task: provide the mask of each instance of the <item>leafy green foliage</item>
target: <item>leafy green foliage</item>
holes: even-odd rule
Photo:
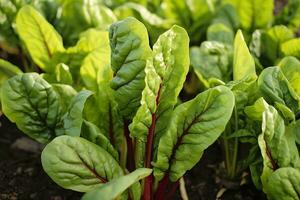
[[[98,186],[123,175],[123,171],[117,162],[109,153],[99,146],[84,139],[79,137],[65,136],[61,136],[56,138],[46,146],[42,153],[41,160],[42,158],[42,164],[44,169],[47,173],[56,183],[65,188],[75,190],[75,191],[86,192],[96,188]]]
[[[165,172],[170,175],[170,180],[174,182],[178,180],[185,172],[193,167],[200,159],[203,153],[203,151],[215,141],[225,129],[226,122],[229,120],[234,104],[234,97],[231,91],[227,88],[223,86],[219,86],[208,90],[200,94],[192,100],[178,106],[175,110],[171,120],[171,125],[167,132],[162,137],[159,144],[157,161],[155,162],[154,175],[159,180],[161,180]],[[183,159],[187,157],[190,159]]]
[[[43,151],[42,160],[44,169],[55,182],[66,188],[87,193],[83,199],[122,199],[169,199],[178,185],[178,180],[200,160],[204,150],[219,138],[223,150],[226,177],[237,180],[245,169],[249,166],[253,183],[265,192],[269,199],[299,199],[299,149],[295,143],[300,143],[299,124],[300,109],[299,42],[297,31],[299,27],[299,0],[290,0],[282,11],[273,13],[274,1],[248,0],[197,1],[193,0],[140,0],[125,1],[121,0],[105,1],[93,0],[86,1],[58,0],[26,0],[10,1],[5,0],[0,5],[0,40],[1,54],[9,60],[12,54],[18,59],[13,61],[26,71],[38,70],[42,74],[24,73],[15,66],[0,59],[0,82],[3,113],[29,136],[43,143],[49,143]],[[189,50],[189,41],[193,47]]]
[[[103,185],[96,189],[84,195],[82,199],[85,200],[91,200],[96,199],[100,197],[104,200],[109,200],[118,198],[125,190],[133,184],[144,178],[148,176],[152,173],[151,169],[144,168],[140,168],[129,174],[116,179],[108,183]]]
[[[2,87],[1,94],[2,108],[4,113],[11,121],[16,123],[19,129],[40,142],[45,143],[56,136],[60,134],[62,115],[59,96],[50,84],[44,80],[36,73],[27,73],[25,74],[17,75],[5,82]]]
[[[47,68],[47,64],[49,63],[51,58],[55,52],[63,51],[64,49],[61,37],[59,35],[55,30],[54,27],[47,23],[47,21],[42,17],[40,13],[39,13],[30,6],[24,6],[20,11],[17,16],[16,23],[18,33],[20,37],[24,43],[30,54],[32,58],[39,67],[46,71],[50,71],[52,69]]]
[[[151,55],[151,51],[148,38],[147,31],[142,23],[133,18],[127,18],[124,20],[113,24],[110,28],[110,44],[112,53],[111,54],[111,65],[114,72],[115,76],[111,82],[111,88],[115,90],[115,98],[118,103],[121,114],[126,118],[132,118],[140,104],[139,102],[141,93],[144,87],[144,80],[145,74],[144,70],[147,60]]]

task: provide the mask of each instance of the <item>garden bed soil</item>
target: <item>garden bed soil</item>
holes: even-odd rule
[[[27,137],[23,134],[11,123],[3,116],[0,119],[0,200],[14,200],[18,199],[23,200],[78,200],[83,194],[63,189],[53,182],[42,169],[40,158],[40,152],[43,147]],[[201,160],[185,177],[185,182],[188,195],[190,200],[215,200],[222,187],[220,180],[216,175],[215,171],[221,160],[221,153],[217,145],[214,145],[207,150]],[[219,199],[222,200],[264,200],[266,199],[262,193],[256,190],[252,184],[249,183],[234,190],[226,190]],[[173,199],[180,199],[178,192]]]

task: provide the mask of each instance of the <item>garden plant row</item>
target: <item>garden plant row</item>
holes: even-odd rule
[[[274,5],[273,0],[178,1],[174,0],[127,2],[120,1],[55,1],[13,0],[0,4],[1,31],[0,46],[8,58],[0,60],[0,97],[3,114],[28,136],[46,145],[41,156],[42,164],[46,173],[61,187],[85,193],[82,199],[130,199],[156,200],[171,199],[178,188],[179,180],[198,163],[206,149],[217,141],[224,154],[224,177],[233,180],[241,180],[243,172],[250,168],[251,178],[258,190],[262,190],[270,200],[300,200],[300,161],[299,156],[300,134],[300,60],[300,40],[296,35],[300,22],[300,1],[292,0],[277,14],[273,15]],[[19,57],[19,67],[9,62],[10,55]]]

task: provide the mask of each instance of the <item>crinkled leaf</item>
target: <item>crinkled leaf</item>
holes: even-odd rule
[[[132,118],[140,104],[141,93],[145,85],[144,80],[145,74],[144,69],[146,64],[146,60],[151,56],[151,50],[149,46],[149,41],[147,31],[143,24],[134,18],[127,18],[123,20],[115,23],[110,26],[110,31],[111,61],[111,65],[115,75],[111,82],[111,86],[115,91],[115,98],[118,103],[120,111],[123,117],[128,118]]]
[[[3,85],[1,93],[2,108],[5,115],[13,122],[17,124],[18,128],[31,137],[44,144],[59,134],[58,131],[61,125],[61,106],[59,96],[55,91],[51,85],[35,73],[27,73],[25,74],[17,75],[6,81]]]
[[[50,71],[54,70],[48,67],[46,67],[55,52],[64,51],[62,40],[59,34],[55,30],[53,26],[46,21],[42,15],[31,6],[25,6],[19,10],[16,20],[16,27],[19,35],[26,47],[35,63],[45,71]]]
[[[118,178],[106,184],[105,184],[90,192],[89,192],[83,196],[82,200],[92,200],[101,198],[101,200],[107,200],[122,199],[126,199],[123,197],[124,198],[121,197],[122,193],[126,190],[132,185],[142,179],[146,177],[152,173],[152,169],[142,168],[140,168],[136,170],[127,175]]]
[[[117,162],[109,153],[99,146],[80,137],[68,136],[61,136],[56,138],[46,146],[42,153],[41,158],[42,164],[45,171],[52,179],[55,182],[59,185],[64,188],[82,192],[87,192],[92,190],[105,183],[123,175],[123,171]]]
[[[299,97],[291,86],[289,82],[282,72],[279,67],[270,67],[263,70],[258,79],[258,86],[263,96],[268,103],[275,104],[275,102],[277,102],[287,106],[288,107],[294,112],[295,112],[299,110],[299,103],[300,99]]]
[[[298,96],[300,96],[300,64],[299,60],[293,57],[284,57],[286,58],[282,59],[280,63],[278,64],[281,70],[289,82],[292,88],[294,89]]]
[[[148,61],[145,69],[146,75],[145,82],[146,86],[142,93],[141,107],[138,110],[130,127],[131,136],[138,139],[141,143],[146,143],[149,138],[155,138],[155,146],[157,146],[159,138],[164,132],[169,123],[170,117],[174,107],[177,102],[177,98],[181,89],[182,89],[185,78],[189,68],[189,41],[187,33],[184,29],[178,26],[173,26],[172,28],[160,36],[158,40],[153,47],[153,60]],[[144,154],[137,157],[137,163],[143,165]]]
[[[265,190],[269,200],[299,200],[300,198],[300,170],[290,167],[285,167],[287,168],[282,168],[277,170],[273,173],[271,175],[268,180],[267,184],[265,186]]]
[[[70,104],[66,114],[64,115],[63,119],[65,134],[73,136],[80,136],[81,128],[83,121],[83,111],[85,103],[87,100],[92,94],[92,92],[87,90],[82,90],[84,91],[79,92],[72,100]]]
[[[234,44],[233,66],[233,80],[240,80],[246,77],[247,76],[252,77],[256,77],[255,64],[254,60],[248,48],[241,31],[239,30],[236,35],[235,37]]]
[[[192,66],[196,74],[199,79],[205,86],[205,87],[209,88],[210,86],[209,82],[213,79],[218,79],[224,82],[228,82],[231,78],[231,74],[232,72],[231,68],[232,58],[232,48],[223,44],[223,43],[212,41],[206,41],[201,44],[200,48],[196,47],[192,47],[190,53],[191,66]]]
[[[225,129],[227,123],[230,119],[234,104],[234,95],[226,86],[217,86],[217,87],[207,90],[196,97],[192,100],[177,106],[172,117],[169,129],[166,132],[161,138],[158,149],[157,159],[155,163],[153,163],[154,167],[154,176],[159,180],[161,180],[165,173],[168,173],[171,181],[175,181],[182,177],[185,172],[193,167],[200,159],[205,149],[218,139],[220,135]]]
[[[286,127],[282,118],[274,107],[268,106],[263,114],[262,123],[262,133],[259,137],[259,144],[262,156],[264,161],[264,165],[262,177],[262,182],[264,186],[266,184],[271,173],[279,168],[284,167],[294,167],[298,165],[299,155],[297,147],[295,141],[295,135],[291,127]]]

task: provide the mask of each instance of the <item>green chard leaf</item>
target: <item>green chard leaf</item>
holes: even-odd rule
[[[273,19],[274,0],[242,0],[244,1],[236,0],[224,0],[224,3],[229,3],[234,6],[237,11],[240,20],[241,26],[243,29],[249,31],[260,28],[264,28],[268,26]]]
[[[22,71],[16,66],[6,61],[7,60],[0,59],[0,94],[1,92],[2,84],[8,79],[14,76],[22,73]],[[1,96],[0,98],[0,104],[1,102]]]
[[[109,153],[99,146],[80,137],[68,136],[59,136],[47,145],[43,151],[41,157],[43,167],[47,174],[59,185],[64,188],[82,192],[87,192],[92,190],[105,183],[123,175],[123,171],[117,162]]]
[[[119,159],[118,153],[110,142],[108,138],[104,135],[96,125],[88,121],[84,120],[83,119],[83,123],[82,123],[80,136],[96,144],[104,149],[118,161]]]
[[[253,120],[260,121],[262,121],[262,115],[264,111],[265,111],[268,106],[268,105],[262,97],[255,101],[255,103],[253,105],[245,107],[244,111],[247,116],[248,117]]]
[[[190,51],[191,66],[192,66],[196,74],[199,79],[204,85],[207,89],[211,86],[210,83],[214,79],[218,79],[224,82],[228,82],[231,78],[232,70],[231,71],[232,55],[232,48],[229,46],[219,42],[213,41],[206,41],[201,44],[200,48],[198,47],[192,47]]]
[[[67,43],[67,44],[71,44],[78,39],[78,36],[84,31],[89,28],[95,28],[103,30],[107,30],[109,28],[110,24],[116,21],[116,18],[113,12],[102,3],[102,1],[94,0],[84,1],[86,0],[63,0],[61,4],[62,4],[60,12],[60,18],[56,25],[58,29],[62,34]]]
[[[110,25],[109,34],[111,49],[111,65],[115,75],[111,82],[111,88],[115,90],[115,98],[117,102],[122,116],[127,119],[131,119],[140,105],[140,100],[142,91],[145,85],[144,80],[145,74],[144,69],[148,58],[151,57],[151,50],[149,46],[149,41],[147,31],[144,25],[136,19],[130,17]]]
[[[255,69],[255,63],[253,58],[250,52],[244,39],[241,31],[239,30],[236,35],[235,38],[234,43],[234,47],[233,66],[233,80],[240,80],[246,77],[247,76],[256,78],[257,77]]]
[[[292,128],[285,126],[283,118],[280,116],[275,108],[269,105],[263,113],[262,120],[262,134],[258,136],[258,141],[261,152],[263,159],[263,172],[261,178],[263,185],[266,185],[271,174],[278,169],[284,167],[295,167],[299,166],[299,155],[297,147],[295,141],[295,135]]]
[[[295,39],[291,39],[281,44],[281,50],[285,56],[294,56],[300,59],[300,38],[293,38]]]
[[[263,96],[267,102],[274,105],[276,101],[277,102],[280,103],[286,106],[292,110],[293,112],[297,112],[299,110],[299,106],[300,98],[296,93],[287,79],[280,69],[279,67],[270,67],[263,70],[258,79],[258,86]]]
[[[85,58],[81,67],[80,72],[82,79],[87,88],[95,92],[95,94],[88,100],[84,109],[84,118],[98,126],[100,130],[110,141],[117,149],[120,149],[122,143],[123,137],[123,128],[122,119],[119,114],[117,102],[114,98],[114,91],[110,87],[109,83],[113,77],[113,73],[110,66],[110,50],[109,46],[104,45],[103,47],[96,50],[91,53]]]
[[[172,182],[177,181],[185,172],[193,167],[200,159],[205,149],[217,140],[217,139],[225,129],[227,123],[230,119],[234,104],[234,95],[226,86],[218,86],[207,90],[196,97],[192,100],[182,104],[175,108],[171,121],[170,126],[165,134],[161,138],[158,148],[157,159],[155,163],[153,163],[154,167],[154,176],[158,181],[162,179],[165,173],[168,173]]]
[[[70,71],[68,66],[63,63],[57,64],[53,72],[49,73],[42,74],[42,77],[47,81],[50,83],[59,83],[63,84],[72,85],[73,81],[72,75]]]
[[[62,39],[51,24],[48,23],[40,13],[30,6],[23,6],[18,13],[16,20],[16,27],[19,35],[26,47],[35,63],[42,69],[46,71],[53,71],[48,65],[54,53],[57,52],[64,51],[63,42],[62,44]]]
[[[148,176],[152,173],[152,169],[143,168],[139,168],[131,173],[113,180],[110,182],[100,186],[94,190],[85,194],[82,199],[83,200],[93,200],[97,199],[106,200],[110,200],[119,199],[120,195],[132,185],[142,179]],[[127,199],[122,197],[121,197],[121,199]]]
[[[265,64],[268,66],[271,64],[275,64],[275,63],[279,57],[281,57],[282,54],[281,49],[281,44],[293,38],[294,38],[294,33],[289,29],[285,26],[281,25],[277,25],[265,31],[262,31],[261,36],[261,47],[262,59],[269,61]]]
[[[166,129],[168,125],[174,107],[177,102],[177,98],[181,89],[182,89],[185,78],[189,68],[189,58],[188,54],[189,46],[189,41],[188,36],[185,30],[178,26],[173,26],[172,28],[160,36],[153,47],[153,60],[149,59],[145,69],[146,75],[145,82],[146,86],[142,93],[141,107],[138,110],[130,127],[130,132],[132,137],[138,140],[139,145],[142,145],[142,151],[137,151],[136,161],[138,166],[143,165],[145,156],[144,152],[146,148],[145,145],[148,145],[146,154],[152,152],[153,145],[157,147],[159,139]],[[152,160],[152,155],[148,159]]]
[[[281,61],[278,65],[285,76],[289,82],[292,88],[294,89],[298,96],[300,96],[300,83],[299,85],[300,79],[300,61],[297,59],[293,57],[285,57],[285,58],[281,60]]]
[[[281,168],[277,170],[270,176],[266,185],[265,188],[266,193],[269,200],[296,200],[300,199],[300,170],[291,167],[287,167],[285,168]]]
[[[83,121],[83,112],[85,103],[87,100],[92,94],[92,92],[88,90],[84,90],[80,92],[72,99],[66,114],[64,115],[63,120],[64,126],[64,130],[65,134],[73,136],[80,136],[81,128]]]
[[[53,88],[59,97],[61,106],[62,108],[62,113],[66,113],[68,109],[70,102],[71,99],[76,96],[77,92],[72,86],[64,84],[60,84],[54,83],[56,84],[51,84]]]
[[[123,19],[127,17],[133,16],[140,20],[141,20],[146,27],[149,33],[151,43],[157,39],[161,33],[162,33],[172,26],[173,23],[174,25],[174,21],[169,19],[163,18],[162,18],[158,15],[155,13],[153,13],[144,6],[140,4],[131,2],[127,2],[129,3],[125,3],[121,6],[117,7],[114,11],[114,12],[117,16],[118,19]]]
[[[16,123],[19,129],[31,137],[44,144],[59,134],[59,130],[61,127],[62,110],[60,96],[58,95],[53,87],[36,73],[27,73],[25,74],[17,75],[6,81],[3,85],[1,93],[2,108],[4,113],[11,121]]]

